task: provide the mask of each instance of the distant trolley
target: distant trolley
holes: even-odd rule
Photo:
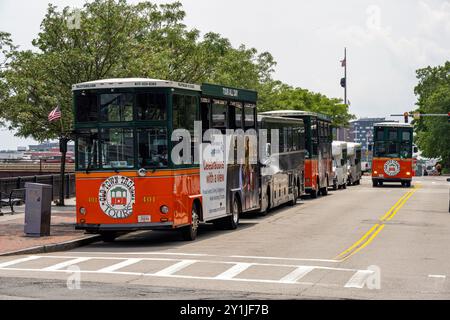
[[[411,187],[412,178],[414,173],[413,166],[413,129],[412,125],[400,123],[379,123],[374,125],[374,148],[372,164],[372,181],[374,187],[381,186],[386,182],[400,182],[402,186]]]
[[[305,174],[305,186],[306,192],[310,194],[312,198],[316,198],[319,194],[328,195],[328,189],[332,184],[332,132],[331,119],[324,115],[318,113],[296,110],[278,110],[260,113],[263,115],[268,115],[281,117],[296,118],[302,119],[305,123],[306,139]]]
[[[362,175],[361,159],[362,153],[362,147],[360,143],[354,143],[348,142],[347,145],[348,167],[348,185],[359,185]]]

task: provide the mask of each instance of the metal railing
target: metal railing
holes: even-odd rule
[[[4,193],[8,194],[14,189],[20,189],[25,187],[25,183],[29,182],[47,184],[52,186],[52,200],[59,199],[59,194],[61,187],[61,181],[59,173],[58,175],[42,175],[28,176],[18,177],[0,178],[0,191]],[[65,175],[65,183],[64,192],[66,198],[75,197],[75,174],[69,173]]]

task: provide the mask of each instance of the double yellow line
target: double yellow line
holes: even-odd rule
[[[343,261],[347,259],[361,250],[371,243],[378,234],[385,226],[385,222],[393,219],[398,212],[408,200],[420,187],[420,184],[404,195],[380,218],[378,223],[376,224],[366,233],[357,241],[351,246],[336,257],[335,256],[335,260]]]

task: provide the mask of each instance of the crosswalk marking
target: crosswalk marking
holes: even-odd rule
[[[168,276],[172,275],[177,272],[178,272],[187,267],[198,261],[192,260],[183,260],[162,270],[158,272],[153,274],[153,275],[160,276]]]
[[[31,256],[27,257],[10,261],[3,263],[0,264],[0,268],[4,268],[12,265],[21,263],[34,260],[41,258],[40,256]]]
[[[301,266],[296,269],[281,279],[280,282],[287,283],[295,283],[302,278],[307,274],[313,270],[314,270],[314,267],[306,266]]]
[[[103,268],[98,270],[99,273],[108,273],[116,271],[123,268],[137,263],[141,261],[142,261],[142,259],[136,258],[129,258],[131,259],[126,259],[126,260],[110,266]]]
[[[34,255],[14,260],[0,263],[0,276],[2,271],[29,272],[47,272],[68,273],[73,272],[66,267],[87,261],[111,261],[111,265],[94,270],[79,270],[80,273],[91,274],[128,275],[148,277],[160,277],[184,279],[227,281],[249,282],[256,283],[269,283],[283,285],[305,285],[330,286],[335,287],[340,285],[332,284],[320,283],[320,281],[310,282],[302,281],[302,279],[313,270],[326,270],[332,272],[349,273],[353,274],[346,284],[344,279],[341,286],[348,288],[364,288],[367,278],[374,272],[370,270],[363,270],[306,265],[280,264],[273,264],[253,262],[244,262],[221,260],[211,260],[207,259],[196,260],[177,258],[152,257],[130,258],[125,257],[77,256],[50,255],[40,256]],[[178,274],[178,272],[198,262],[196,270],[201,270],[205,268],[205,263],[211,263],[228,267],[224,272],[217,270],[218,275],[199,276],[191,274],[187,271],[182,274]],[[171,262],[172,264],[165,268],[154,273],[130,272],[126,272],[121,269],[135,264],[139,262],[144,262],[150,264],[164,262]],[[264,276],[256,277],[253,273],[259,271],[251,267],[261,267],[271,268],[275,272],[286,269],[286,266],[292,270],[277,280],[273,279],[269,279]],[[28,267],[22,268],[14,265],[24,262],[40,259],[65,259],[67,260],[44,268],[34,267]],[[237,277],[246,270],[249,277],[242,276]],[[204,270],[210,273],[209,268]]]
[[[369,270],[358,270],[350,279],[345,285],[344,287],[349,288],[359,288],[359,289],[363,288],[365,284],[368,277],[374,273],[373,271]]]
[[[233,278],[245,270],[249,268],[252,264],[248,263],[238,263],[233,266],[221,274],[215,277],[215,279],[219,279],[223,280],[227,279],[231,279]]]
[[[86,257],[79,257],[81,258],[77,258],[66,261],[50,266],[43,269],[43,271],[53,271],[65,268],[76,264],[90,260],[92,258]]]

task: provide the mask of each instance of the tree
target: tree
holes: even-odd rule
[[[288,106],[323,112],[333,117],[336,123],[343,123],[349,118],[348,111],[335,99],[330,99],[320,94],[313,94],[303,89],[293,88],[272,79],[275,63],[273,56],[267,52],[260,53],[255,49],[242,45],[234,49],[229,40],[209,31],[201,38],[199,30],[187,28],[183,23],[186,14],[179,2],[157,5],[150,2],[128,4],[126,0],[95,0],[85,4],[79,12],[80,28],[73,28],[67,22],[76,12],[68,7],[61,10],[50,4],[41,25],[41,31],[32,43],[35,49],[22,51],[14,47],[8,34],[0,33],[0,43],[6,59],[0,70],[0,117],[11,130],[16,130],[18,136],[31,137],[39,141],[59,138],[64,148],[71,135],[73,124],[71,86],[76,83],[108,78],[133,77],[144,77],[194,83],[208,82],[250,89],[259,90],[261,109],[282,108],[287,101]],[[49,123],[46,116],[58,105],[62,112],[62,122]]]
[[[446,61],[442,66],[422,68],[416,71],[419,82],[415,89],[415,93],[418,97],[418,102],[416,103],[418,107],[417,111],[421,113],[432,114],[447,114],[450,110],[450,61]],[[416,143],[422,151],[425,157],[442,158],[442,163],[445,168],[450,168],[450,127],[446,117],[424,117],[420,120],[414,122],[416,137]]]
[[[348,106],[344,104],[341,99],[333,98],[329,98],[322,94],[310,92],[306,89],[298,88],[293,87],[278,81],[270,81],[262,85],[259,105],[258,109],[262,111],[288,109],[289,110],[301,110],[321,113],[331,117],[334,126],[339,127],[348,125],[349,121],[355,118],[352,114],[349,113]]]

